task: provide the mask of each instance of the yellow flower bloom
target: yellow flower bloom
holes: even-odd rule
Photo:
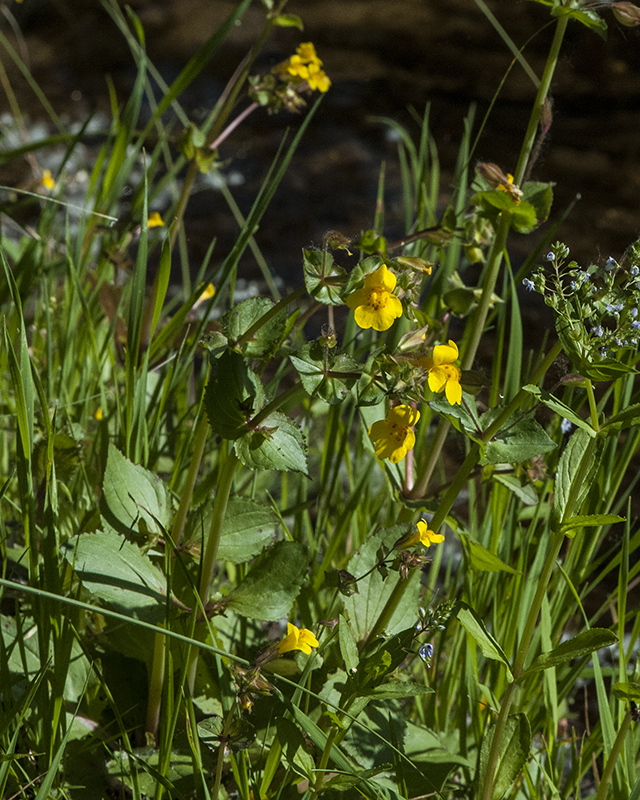
[[[402,316],[402,305],[399,299],[392,293],[396,285],[397,280],[395,275],[384,264],[373,272],[366,275],[364,287],[353,292],[346,300],[348,307],[354,310],[356,323],[363,329],[373,328],[378,331],[384,331],[391,327],[395,319]]]
[[[419,520],[417,524],[416,530],[400,538],[395,545],[395,549],[404,549],[419,544],[421,544],[427,548],[434,544],[444,541],[444,536],[429,529],[428,524],[425,520]]]
[[[390,409],[385,420],[379,420],[372,424],[369,430],[369,437],[374,443],[376,455],[382,459],[387,459],[395,464],[402,460],[415,444],[415,434],[411,428],[417,423],[420,417],[420,412],[412,407],[405,405],[400,405]]]
[[[287,635],[277,646],[277,652],[280,654],[295,650],[299,650],[307,654],[311,654],[311,649],[319,646],[319,642],[309,629],[299,629],[291,623],[287,623]]]
[[[434,347],[432,358],[425,361],[423,365],[429,369],[428,385],[431,391],[438,393],[444,390],[449,404],[461,404],[462,392],[460,383],[461,371],[453,362],[457,360],[459,355],[458,346],[450,339],[447,345],[438,345]]]
[[[52,190],[55,186],[55,181],[53,180],[51,171],[49,169],[45,169],[42,176],[41,181],[41,185],[48,190]]]
[[[164,223],[159,212],[154,211],[149,214],[147,226],[150,229],[155,227],[164,226]]]
[[[95,419],[99,421],[103,420],[103,412],[101,407],[98,407],[98,408],[95,414]]]
[[[331,85],[331,81],[323,70],[318,67],[317,64],[311,63],[308,68],[308,74],[307,81],[310,89],[319,91],[323,93],[327,92]]]

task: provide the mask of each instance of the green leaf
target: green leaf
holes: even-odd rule
[[[401,536],[407,533],[407,525],[396,525],[387,529],[383,529],[367,539],[360,551],[354,554],[349,563],[349,570],[357,579],[358,593],[344,599],[344,608],[348,615],[356,641],[364,641],[383,610],[394,588],[400,579],[397,573],[390,573],[386,579],[374,566],[379,563],[381,555],[386,555]],[[407,582],[406,588],[386,628],[387,634],[394,634],[406,629],[408,617],[415,618],[415,610],[419,604],[420,584],[420,570],[413,570]]]
[[[579,427],[586,431],[589,436],[594,437],[598,434],[588,422],[580,417],[568,406],[549,393],[534,385],[527,385],[522,388],[536,397],[539,401],[569,421],[577,427]]]
[[[237,439],[234,446],[239,459],[246,467],[256,470],[278,470],[299,472],[308,477],[305,436],[299,426],[282,412],[274,412],[261,422],[258,428]]]
[[[282,27],[295,27],[302,31],[304,29],[302,21],[300,17],[294,14],[281,14],[273,19],[273,24]]]
[[[471,438],[478,437],[481,432],[478,417],[474,418],[467,409],[471,409],[475,411],[476,407],[475,398],[471,395],[463,391],[463,396],[464,403],[451,405],[444,395],[438,395],[433,399],[428,402],[429,407],[434,411],[449,420],[458,431],[467,433]]]
[[[205,390],[205,408],[213,432],[226,439],[236,440],[247,432],[247,422],[260,408],[263,392],[260,382],[249,369],[243,357],[238,353],[228,350],[212,363],[213,374]]]
[[[514,423],[510,423],[497,434],[492,441],[488,442],[484,449],[483,455],[488,464],[505,463],[519,463],[543,454],[555,448],[556,444],[535,420],[525,416]],[[483,426],[486,418],[486,414],[480,419]]]
[[[502,662],[507,668],[508,679],[512,681],[511,672],[511,667],[502,649],[496,640],[487,630],[484,624],[475,611],[465,603],[461,601],[456,615],[459,622],[480,648],[485,657],[494,660]]]
[[[570,538],[574,538],[578,530],[587,527],[596,527],[625,521],[625,518],[614,514],[593,514],[589,515],[578,516],[569,518],[562,523],[561,530]]]
[[[435,692],[432,688],[414,681],[394,680],[375,687],[368,691],[359,691],[358,694],[365,697],[370,696],[378,700],[387,699],[398,699],[417,696]]]
[[[539,498],[533,486],[529,484],[522,485],[520,481],[515,475],[502,473],[495,470],[492,476],[495,481],[503,485],[516,495],[521,502],[525,505],[531,506],[535,505],[539,502]]]
[[[303,250],[303,264],[305,283],[308,292],[319,302],[331,305],[337,305],[342,303],[341,292],[347,281],[346,271],[334,264],[333,257],[327,250],[315,251]]]
[[[511,226],[517,232],[524,234],[531,233],[538,226],[539,222],[537,218],[536,210],[533,205],[525,200],[522,200],[511,213]]]
[[[351,388],[360,374],[359,366],[349,355],[342,353],[336,353],[320,340],[316,340],[305,345],[298,351],[289,356],[299,374],[303,385],[309,395],[317,395],[326,402],[330,404],[336,404],[342,402],[348,395]]]
[[[339,619],[339,644],[342,657],[344,661],[345,667],[348,672],[352,672],[356,671],[359,663],[359,654],[355,638],[349,622],[342,614]]]
[[[549,652],[539,654],[529,667],[520,675],[519,680],[535,672],[559,666],[569,661],[586,656],[595,651],[604,647],[611,646],[617,642],[617,638],[610,630],[598,628],[591,628],[564,642]]]
[[[101,510],[106,521],[120,533],[128,534],[137,529],[145,533],[163,534],[170,524],[170,513],[166,489],[158,476],[139,465],[135,465],[119,452],[113,444],[109,444],[107,464],[104,477]]]
[[[523,199],[529,203],[534,207],[536,214],[536,220],[538,225],[547,220],[553,200],[553,193],[551,184],[540,182],[527,182],[522,186],[523,194]]]
[[[304,549],[300,544],[293,542],[279,542],[266,553],[265,557],[253,566],[245,578],[226,598],[228,608],[245,617],[260,620],[276,621],[288,615],[291,607],[300,590],[308,565]]]
[[[222,331],[228,339],[230,346],[234,348],[239,339],[256,323],[260,320],[274,308],[274,304],[269,298],[248,298],[232,308],[221,320]],[[242,352],[251,358],[268,358],[276,351],[285,333],[287,318],[286,308],[282,308],[262,324],[253,334],[248,342],[243,345]]]
[[[164,619],[166,608],[166,581],[161,572],[153,566],[146,555],[136,546],[114,531],[81,534],[70,539],[62,546],[63,555],[71,565],[85,588],[117,611],[148,622],[159,622]]]
[[[602,426],[601,430],[607,435],[640,424],[640,404],[634,404],[627,407],[617,414],[608,419]]]
[[[509,566],[502,561],[495,555],[486,549],[478,542],[473,539],[467,534],[458,532],[458,535],[469,558],[470,564],[473,569],[490,572],[505,571],[514,574],[518,574],[518,571]]]
[[[584,430],[578,429],[571,437],[559,460],[555,478],[554,495],[551,518],[552,528],[556,530],[565,518],[571,518],[580,509],[586,497],[597,474],[605,441],[604,437],[591,438]]]
[[[611,690],[613,694],[617,699],[630,701],[640,704],[640,683],[632,681],[628,682],[616,683]]]
[[[519,713],[508,717],[503,732],[498,761],[495,770],[495,780],[490,800],[501,800],[521,772],[529,756],[531,741],[531,731],[529,721],[524,713]],[[487,779],[487,767],[495,733],[496,726],[492,725],[482,743],[478,773],[477,784],[480,791]]]
[[[610,381],[615,380],[625,375],[638,372],[633,367],[623,364],[612,359],[605,360],[591,364],[586,363],[578,370],[584,375],[594,381]]]
[[[273,538],[277,521],[271,509],[250,499],[238,497],[231,497],[228,502],[217,554],[218,560],[229,561],[235,564],[243,563],[258,555]],[[212,498],[206,504],[189,515],[185,531],[185,542],[198,542],[207,537],[210,530],[214,499]]]
[[[606,41],[607,37],[607,26],[605,21],[598,15],[596,11],[589,9],[573,9],[563,6],[552,9],[551,16],[559,17],[567,15],[579,22],[598,34]]]

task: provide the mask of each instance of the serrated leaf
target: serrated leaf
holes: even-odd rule
[[[496,640],[487,630],[484,624],[475,611],[465,603],[460,603],[456,616],[459,622],[480,648],[485,657],[502,662],[507,668],[507,673],[509,680],[512,680],[511,675],[511,667],[502,649]]]
[[[586,431],[589,436],[594,437],[598,434],[588,422],[580,417],[568,406],[547,392],[534,385],[527,385],[522,388],[534,396],[545,405],[569,421],[577,427],[579,427]]]
[[[519,479],[514,475],[506,474],[496,471],[493,475],[493,480],[503,485],[516,495],[523,504],[528,506],[537,505],[539,498],[533,486],[528,484],[522,485]]]
[[[255,297],[245,300],[232,308],[224,316],[221,321],[222,330],[229,342],[231,347],[256,323],[274,308],[274,303],[268,298]],[[255,331],[249,341],[242,346],[242,352],[253,358],[267,358],[277,349],[285,332],[287,319],[286,309],[282,308]]]
[[[63,554],[87,590],[122,613],[150,622],[159,622],[165,618],[166,582],[163,575],[140,549],[120,535],[112,531],[81,534],[70,539],[62,547]]]
[[[455,428],[461,432],[465,432],[472,437],[478,437],[480,433],[479,427],[478,418],[474,419],[467,409],[476,409],[476,404],[474,396],[463,392],[462,396],[465,404],[450,404],[444,395],[439,395],[428,402],[429,407],[434,411],[448,419]]]
[[[275,621],[287,616],[294,601],[298,594],[308,566],[304,549],[300,544],[293,542],[279,542],[267,552],[266,556],[253,566],[247,575],[236,588],[231,591],[226,599],[228,608],[243,616],[259,620]]]
[[[360,578],[357,584],[358,593],[343,599],[344,607],[348,615],[354,635],[357,641],[365,640],[384,608],[399,578],[397,573],[391,573],[386,580],[374,566],[380,561],[380,551],[388,552],[399,538],[407,532],[407,525],[395,525],[390,528],[382,530],[367,539],[360,551],[354,554],[349,564],[349,570],[356,578]],[[407,615],[415,616],[415,609],[419,603],[420,583],[420,570],[413,570],[401,599],[386,628],[387,633],[394,634],[407,628]]]
[[[468,555],[471,566],[474,569],[491,572],[504,571],[516,575],[518,571],[507,565],[478,542],[472,539],[469,535],[459,532],[458,535]]]
[[[620,522],[624,522],[626,518],[613,514],[593,514],[573,517],[569,518],[563,522],[561,528],[562,532],[570,538],[574,537],[579,529],[586,527],[598,527],[604,525]]]
[[[434,691],[431,687],[412,681],[395,680],[375,687],[369,691],[359,691],[359,695],[365,697],[372,697],[378,700],[387,699],[399,699],[433,693]]]
[[[349,622],[346,617],[341,615],[339,619],[339,644],[342,657],[347,671],[350,672],[356,671],[359,663],[359,654],[355,638],[351,629]]]
[[[154,473],[134,464],[116,449],[113,444],[109,444],[107,464],[104,477],[101,510],[109,525],[125,535],[136,529],[140,529],[141,523],[146,527],[146,531],[160,535],[166,530],[170,522],[167,493],[161,479]]]
[[[320,341],[314,341],[305,345],[298,351],[289,356],[300,376],[302,384],[309,395],[317,395],[326,402],[330,404],[336,404],[342,402],[359,376],[359,365],[349,355],[342,353],[336,353]]]
[[[302,431],[295,422],[281,412],[275,412],[261,422],[258,428],[237,439],[234,446],[236,453],[243,464],[250,469],[259,470],[278,470],[299,472],[308,477],[305,436]]]
[[[248,498],[231,497],[228,502],[217,554],[218,560],[241,564],[257,556],[273,538],[277,521],[271,509]],[[210,499],[204,507],[196,510],[189,515],[185,532],[186,542],[198,542],[207,537],[210,529],[214,500]]]
[[[235,440],[247,432],[247,421],[260,409],[263,393],[260,382],[249,369],[241,354],[228,350],[212,363],[212,374],[205,392],[205,407],[212,431],[225,439]]]
[[[524,712],[507,717],[501,741],[498,761],[495,767],[495,780],[490,800],[501,800],[508,791],[522,770],[528,758],[531,745],[531,731],[529,722]],[[487,767],[495,733],[496,726],[492,725],[482,743],[477,780],[479,790],[483,787],[487,777]]]
[[[486,444],[483,455],[487,463],[491,464],[504,463],[520,463],[555,449],[557,445],[537,422],[529,417],[524,417],[515,423],[511,423],[497,433],[493,440]],[[480,422],[484,424],[484,414]]]
[[[535,672],[558,666],[572,660],[586,656],[595,651],[604,647],[610,646],[617,642],[617,637],[609,630],[598,628],[591,628],[562,643],[549,652],[540,654],[533,662],[521,675],[519,680]]]
[[[551,518],[552,527],[555,531],[565,518],[571,518],[580,509],[586,497],[597,474],[605,441],[605,437],[597,437],[593,440],[583,429],[578,429],[571,437],[559,460],[555,478],[554,495]]]
[[[346,271],[334,263],[332,254],[327,251],[315,251],[303,250],[303,264],[305,284],[308,292],[319,302],[332,305],[342,304],[341,293],[347,281]]]

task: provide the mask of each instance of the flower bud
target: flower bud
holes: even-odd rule
[[[632,3],[626,0],[622,0],[619,2],[615,2],[612,4],[612,8],[614,16],[619,23],[628,27],[634,27],[640,24],[640,9]]]

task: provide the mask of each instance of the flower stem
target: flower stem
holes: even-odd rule
[[[606,800],[608,792],[608,788],[618,759],[620,755],[624,741],[631,725],[631,713],[627,711],[608,757],[606,763],[598,788],[595,800]]]
[[[598,417],[597,406],[592,381],[586,377],[585,384],[591,416],[591,423],[593,428],[597,431],[600,427]]]
[[[240,349],[249,342],[255,333],[284,308],[290,303],[297,299],[305,294],[306,290],[304,287],[293,292],[280,300],[270,309],[257,320],[237,341],[235,346]]]

